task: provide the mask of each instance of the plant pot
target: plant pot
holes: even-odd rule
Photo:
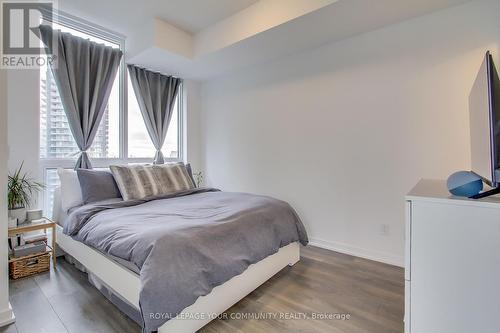
[[[18,226],[17,219],[18,218],[13,218],[9,216],[8,221],[8,228],[16,228]]]
[[[9,216],[12,218],[17,218],[18,224],[24,223],[27,217],[27,209],[23,207],[24,208],[18,208],[9,210]]]

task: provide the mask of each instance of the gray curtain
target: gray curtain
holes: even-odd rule
[[[181,79],[170,76],[163,75],[159,73],[150,71],[133,65],[128,65],[131,81],[147,130],[155,148],[156,152],[153,164],[164,164],[164,157],[161,151],[167,132],[168,127],[172,116],[174,104],[182,81]]]
[[[120,50],[52,29],[49,25],[41,25],[40,30],[42,39],[50,53],[56,56],[55,66],[51,67],[72,134],[81,152],[76,164],[75,168],[91,169],[92,167],[87,151],[91,146],[106,108],[109,97],[119,66],[122,55]],[[56,46],[51,43],[53,36]]]

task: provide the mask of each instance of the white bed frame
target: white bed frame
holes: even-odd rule
[[[196,302],[186,308],[175,318],[168,321],[158,329],[158,333],[194,333],[243,298],[288,265],[292,266],[300,260],[300,244],[296,242],[283,247],[276,253],[250,266],[241,274],[214,288],[210,294],[198,298]],[[72,256],[128,302],[139,310],[139,304],[140,280],[137,274],[124,267],[90,247],[69,237],[62,232],[62,227],[57,226],[57,245],[68,254]],[[199,314],[203,314],[205,316],[200,319]],[[54,208],[61,206],[55,203]],[[58,199],[56,194],[54,201]]]

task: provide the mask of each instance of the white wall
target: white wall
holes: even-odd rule
[[[184,138],[186,157],[186,161],[190,163],[194,172],[200,171],[202,167],[201,154],[201,126],[200,121],[202,105],[201,104],[201,84],[195,81],[187,80],[184,83],[184,95],[185,111],[184,132],[185,140]]]
[[[8,225],[7,216],[7,160],[8,156],[7,139],[7,79],[7,74],[5,70],[0,70],[0,240],[0,327],[14,320],[12,311],[9,304],[8,280],[7,239],[7,229]]]
[[[232,191],[245,191],[271,195],[288,201],[295,207],[305,223],[312,242],[326,247],[399,265],[403,264],[404,222],[404,194],[421,178],[445,178],[453,171],[469,168],[470,163],[467,100],[469,92],[485,51],[490,48],[499,56],[500,26],[500,3],[496,1],[475,1],[470,3],[391,26],[383,29],[245,70],[203,85],[203,151],[208,180],[213,186]],[[383,225],[388,225],[388,234],[382,234]]]
[[[40,171],[38,167],[39,157],[39,136],[40,132],[39,117],[39,107],[40,103],[39,90],[39,74],[38,70],[26,70],[8,70],[8,127],[9,159],[8,164],[9,170],[14,171],[24,161],[23,170],[29,172],[32,177],[40,178]]]

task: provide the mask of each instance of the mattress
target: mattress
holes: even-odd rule
[[[133,263],[129,261],[125,260],[121,258],[116,257],[110,254],[105,254],[107,253],[99,252],[102,254],[106,257],[114,261],[120,265],[124,267],[138,275],[140,274],[140,269]]]

